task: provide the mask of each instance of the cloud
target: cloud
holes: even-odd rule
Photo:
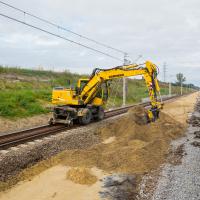
[[[81,56],[79,57],[82,57],[86,55],[86,51],[81,51],[79,55]]]
[[[162,66],[165,61],[168,67],[168,75],[182,71],[188,79],[200,85],[200,81],[197,77],[197,71],[200,70],[200,47],[199,43],[200,21],[200,14],[199,10],[200,4],[200,0],[179,0],[175,1],[171,0],[154,0],[150,1],[142,0],[138,1],[134,0],[108,0],[110,1],[103,0],[99,1],[95,0],[75,0],[71,1],[59,0],[55,1],[51,0],[45,0],[41,1],[37,0],[32,1],[18,0],[17,2],[8,0],[8,2],[18,7],[59,24],[69,29],[92,38],[128,52],[133,61],[141,54],[143,55],[142,61],[146,59],[151,60],[160,66],[162,75]],[[0,64],[29,66],[32,67],[42,65],[48,68],[54,65],[56,70],[61,70],[68,69],[74,72],[86,72],[90,73],[94,67],[110,67],[119,65],[121,63],[110,58],[85,49],[54,37],[15,23],[0,17],[0,43],[1,41],[0,53],[1,57]],[[13,16],[42,27],[56,33],[106,52],[123,59],[123,55],[117,52],[106,49],[71,34],[44,24],[6,8],[0,5],[0,12]]]
[[[9,45],[14,46],[12,47],[19,45],[19,46],[24,44],[25,43],[31,45],[32,47],[35,46],[48,46],[46,47],[53,46],[58,46],[60,42],[61,41],[55,40],[51,40],[47,37],[46,36],[44,37],[30,34],[12,33],[13,34],[5,35],[1,37],[0,38],[1,41],[8,44]]]

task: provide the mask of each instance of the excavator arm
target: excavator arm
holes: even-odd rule
[[[160,89],[158,84],[157,75],[157,66],[149,61],[147,61],[141,65],[134,64],[122,66],[117,67],[109,69],[95,69],[89,79],[79,79],[76,89],[70,88],[54,88],[51,102],[59,106],[54,107],[53,118],[50,119],[50,124],[59,122],[64,120],[64,123],[71,124],[74,120],[78,119],[81,124],[85,124],[89,123],[93,119],[103,119],[104,114],[103,107],[107,99],[103,99],[103,95],[98,95],[103,91],[102,88],[103,84],[108,82],[110,80],[141,75],[144,79],[149,92],[150,101],[151,107],[147,113],[148,121],[155,121],[159,115],[159,111],[162,107],[162,102],[158,102],[158,96],[160,93]]]
[[[154,64],[149,61],[145,61],[145,67],[141,67],[141,65],[132,65],[122,66],[106,70],[96,69],[94,71],[91,77],[88,82],[83,89],[80,95],[80,97],[84,102],[84,104],[88,104],[96,95],[98,89],[102,83],[111,80],[126,77],[141,75],[143,76],[147,87],[148,88],[151,106],[151,108],[148,112],[149,118],[157,118],[158,116],[159,110],[162,106],[163,105],[159,102],[157,97],[160,93],[160,89],[158,84],[157,75],[157,68]]]

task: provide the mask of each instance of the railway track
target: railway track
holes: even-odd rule
[[[74,129],[78,127],[80,127],[80,125],[76,125],[76,124],[72,127],[68,127],[62,124],[58,124],[54,126],[46,125],[25,130],[20,131],[2,135],[1,137],[0,135],[0,149],[4,149],[8,148],[12,146],[16,146],[16,145],[30,141],[41,138],[45,136],[55,134],[64,131]],[[108,111],[105,112],[105,119],[125,113],[131,108],[137,105],[132,105],[130,106],[129,106]],[[139,105],[145,106],[149,105],[149,103],[143,103]]]
[[[48,125],[44,125],[42,126],[29,129],[11,133],[0,136],[0,149],[6,149],[10,147],[25,143],[26,142],[31,141],[50,135],[56,134],[63,131],[74,129],[80,127],[80,125],[75,125],[72,127],[66,127],[66,126],[62,124],[57,124],[59,125],[52,126]],[[145,107],[150,105],[150,103],[148,102],[146,103],[142,103],[124,107],[112,110],[106,111],[105,114],[105,119],[108,118],[122,114],[127,112],[130,108],[140,105]],[[164,101],[169,101],[169,100],[178,98],[177,96],[175,97],[173,97],[165,99]]]

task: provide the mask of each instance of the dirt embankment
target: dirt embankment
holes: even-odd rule
[[[101,136],[102,141],[104,141],[111,137],[115,137],[114,141],[110,143],[101,143],[90,148],[86,150],[73,150],[64,152],[60,155],[62,158],[62,163],[68,166],[72,166],[91,167],[96,167],[105,171],[110,172],[114,172],[137,173],[139,174],[148,172],[153,169],[159,166],[163,162],[168,151],[170,141],[179,137],[184,133],[184,127],[178,122],[174,121],[174,119],[163,113],[161,113],[160,119],[155,123],[144,125],[135,121],[135,115],[138,113],[144,113],[144,109],[141,107],[137,107],[130,111],[127,115],[122,117],[114,122],[106,124],[105,127],[100,130],[96,131],[96,134]]]

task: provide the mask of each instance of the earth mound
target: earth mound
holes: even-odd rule
[[[86,185],[90,185],[94,184],[97,180],[97,177],[93,175],[89,169],[85,168],[71,168],[67,173],[66,179],[67,178],[69,180],[73,181],[74,183]]]
[[[134,173],[140,174],[148,172],[156,168],[165,161],[166,156],[167,156],[171,140],[178,138],[184,133],[184,127],[168,115],[161,112],[160,117],[156,122],[147,124],[139,123],[137,121],[144,122],[140,117],[144,117],[145,109],[141,107],[137,107],[132,109],[125,115],[115,121],[104,123],[106,123],[103,128],[97,130],[95,134],[99,135],[103,141],[111,137],[115,137],[115,140],[110,143],[101,143],[84,150],[72,150],[64,152],[63,159],[63,163],[68,166],[92,168],[90,167],[96,167],[107,172]]]

